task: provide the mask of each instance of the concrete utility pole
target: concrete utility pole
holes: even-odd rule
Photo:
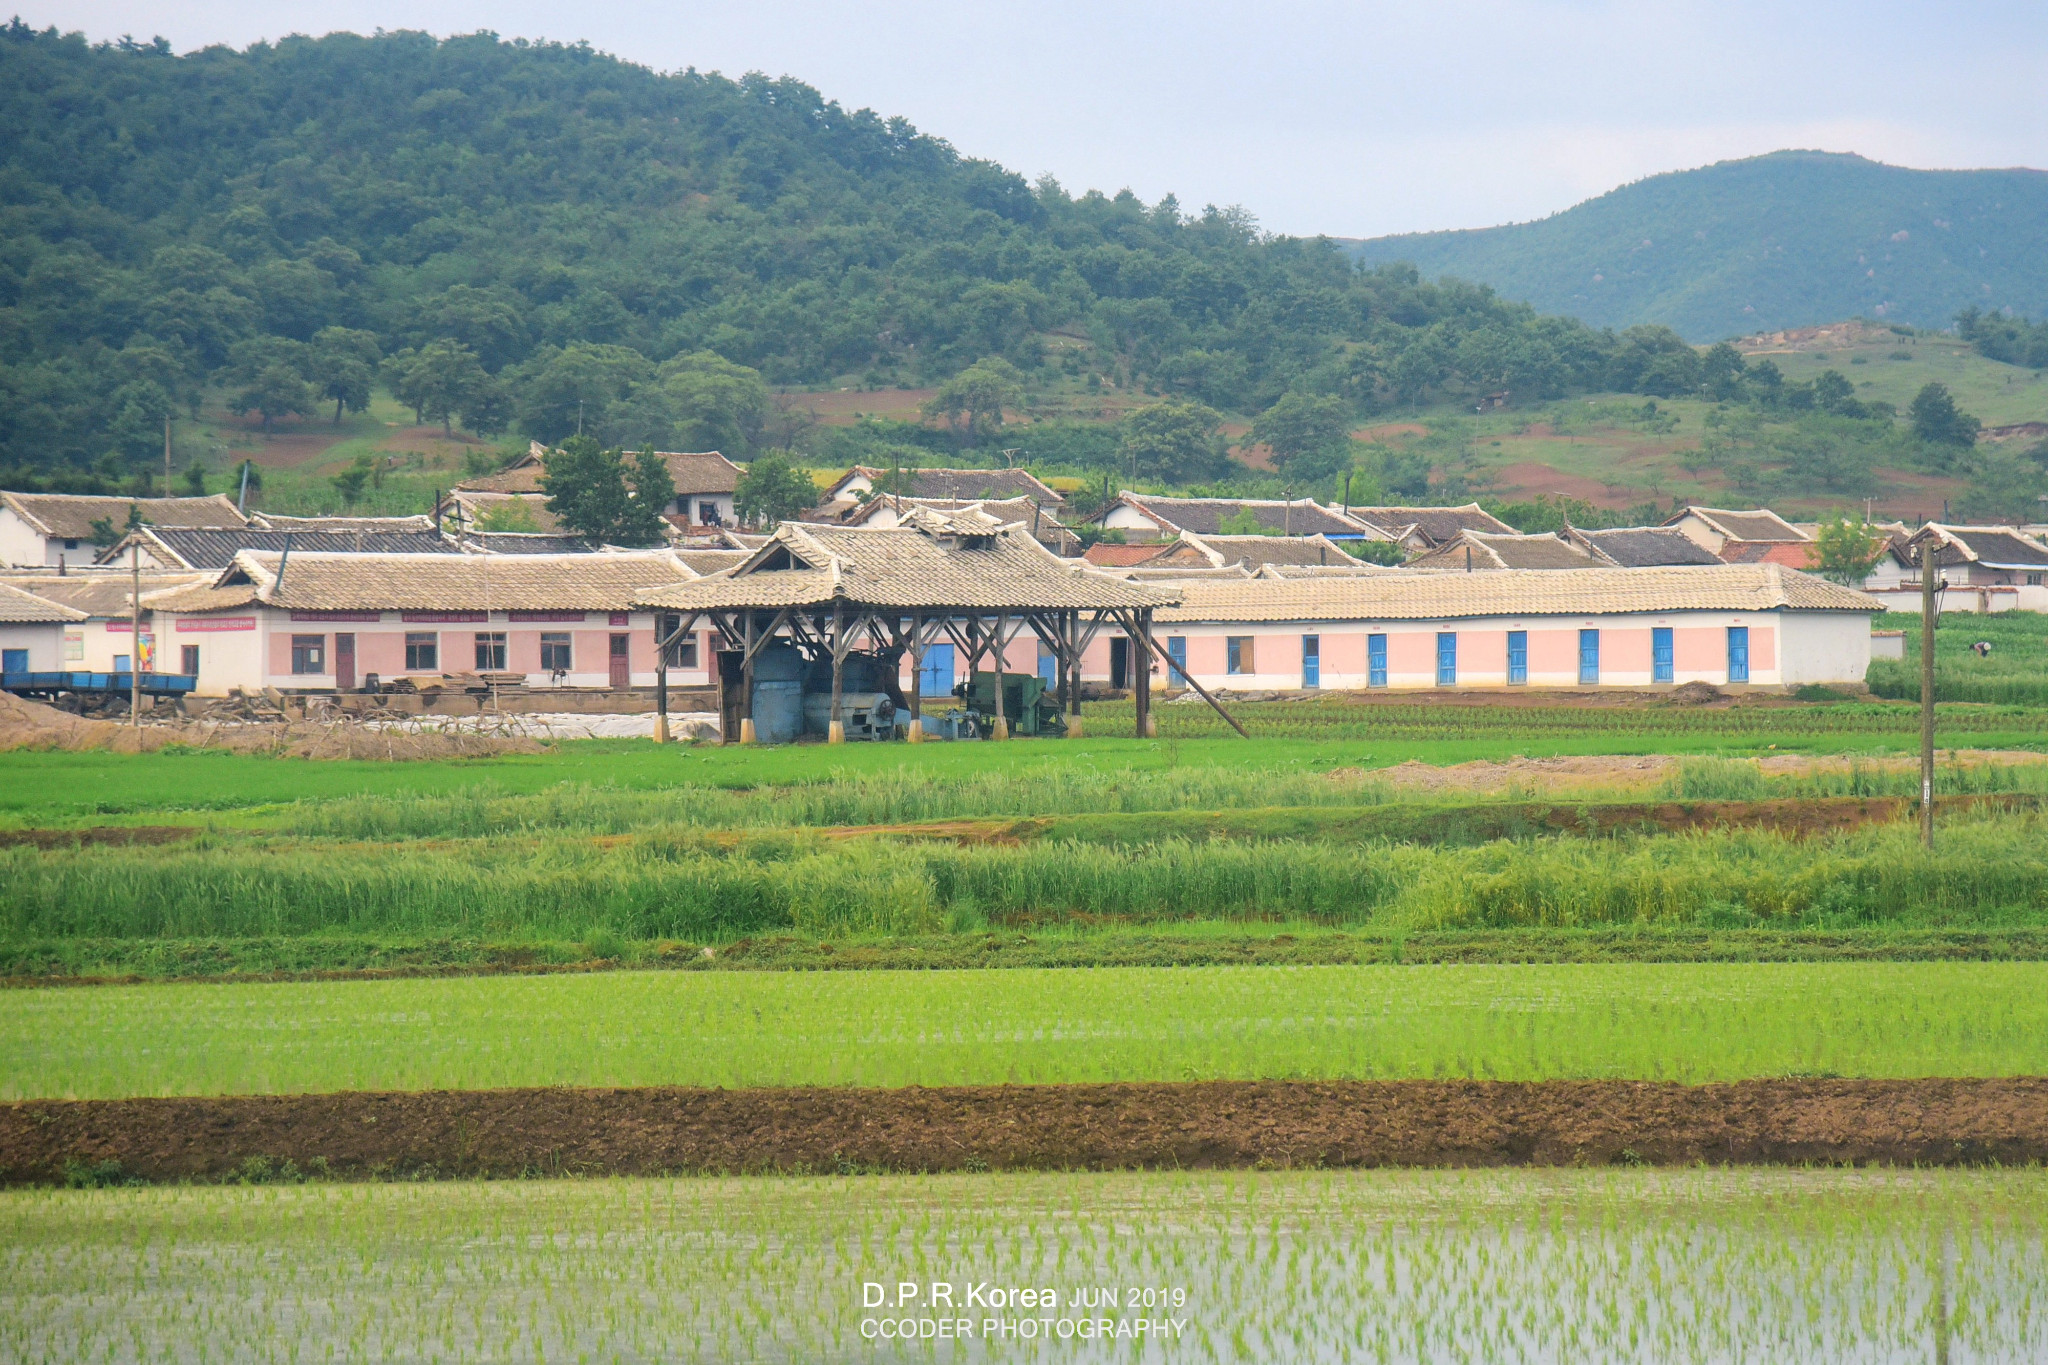
[[[1921,837],[1924,848],[1933,848],[1934,825],[1935,715],[1935,638],[1937,615],[1937,536],[1931,534],[1923,542],[1921,551],[1922,593],[1921,690]]]
[[[172,417],[167,413],[164,423],[164,473],[165,479],[164,494],[166,498],[173,496],[172,473],[173,450],[172,443]]]
[[[140,630],[141,611],[139,601],[139,542],[131,541],[131,727],[139,728],[142,664],[142,642]]]

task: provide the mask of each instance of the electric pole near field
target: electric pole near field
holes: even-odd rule
[[[164,495],[167,499],[173,495],[172,480],[172,463],[173,457],[172,434],[172,417],[167,413],[164,423]]]
[[[1925,849],[1932,850],[1934,830],[1935,699],[1935,670],[1934,659],[1937,612],[1937,557],[1936,536],[1928,535],[1921,548],[1922,593],[1921,686],[1921,839]]]

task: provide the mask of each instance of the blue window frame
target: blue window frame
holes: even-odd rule
[[[1509,631],[1507,635],[1507,682],[1511,685],[1527,684],[1528,678],[1527,631]]]
[[[1675,680],[1675,661],[1673,631],[1667,627],[1653,628],[1653,681],[1657,683],[1669,683]]]
[[[1387,637],[1383,634],[1370,634],[1368,638],[1368,687],[1388,687],[1388,668]]]
[[[954,646],[949,643],[931,645],[926,648],[918,677],[919,695],[926,697],[940,697],[950,695],[954,682]]]
[[[1597,685],[1600,680],[1600,633],[1598,629],[1582,629],[1579,633],[1579,681],[1581,685]]]
[[[1170,636],[1166,642],[1167,654],[1173,666],[1169,671],[1168,685],[1184,685],[1187,680],[1186,660],[1187,656],[1187,639],[1183,636]]]
[[[1232,675],[1251,674],[1256,671],[1254,643],[1254,637],[1226,637],[1226,672]]]
[[[1320,637],[1316,635],[1303,635],[1302,640],[1302,685],[1304,689],[1315,689],[1320,687]]]
[[[1439,632],[1437,636],[1436,664],[1437,686],[1455,686],[1457,682],[1457,634],[1453,632]]]
[[[1748,683],[1750,675],[1748,628],[1744,626],[1728,627],[1727,636],[1727,663],[1728,681],[1732,683]]]
[[[29,667],[27,648],[0,650],[0,672],[12,673],[27,672]]]

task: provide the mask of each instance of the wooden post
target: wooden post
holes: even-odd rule
[[[844,631],[842,599],[835,597],[833,605],[831,636],[827,643],[831,658],[831,707],[828,725],[828,744],[843,744],[845,739],[842,709],[844,648],[842,636]]]
[[[995,688],[994,704],[995,708],[994,724],[992,738],[1006,741],[1009,737],[1009,725],[1005,707],[1005,673],[1006,669],[1005,648],[1006,616],[999,611],[996,620],[993,653]]]
[[[1133,678],[1135,723],[1137,738],[1153,738],[1157,733],[1150,709],[1152,660],[1151,656],[1150,609],[1144,608],[1132,613],[1129,619],[1135,635],[1130,649],[1131,665],[1135,670]]]
[[[910,723],[907,735],[907,742],[914,744],[922,743],[923,731],[921,721],[922,666],[925,647],[923,631],[924,623],[921,615],[912,615],[911,620],[911,646],[912,678],[908,696],[910,715]]]
[[[1921,740],[1921,841],[1927,850],[1933,849],[1934,831],[1935,712],[1935,639],[1937,615],[1937,535],[1930,533],[1922,543]]]
[[[1064,699],[1067,711],[1066,737],[1071,738],[1084,738],[1084,726],[1081,714],[1081,633],[1079,608],[1065,613],[1063,624],[1065,630],[1063,651],[1068,682]]]
[[[1183,671],[1179,674],[1199,696],[1243,737],[1250,738],[1242,725],[1231,716],[1205,687],[1189,673]],[[1146,643],[1150,645],[1153,654],[1168,663],[1171,672],[1171,658],[1164,654],[1163,647],[1150,637],[1148,632]]]
[[[142,666],[142,646],[140,634],[141,610],[139,600],[140,591],[139,568],[139,543],[133,539],[131,531],[131,727],[139,728]]]
[[[745,615],[742,670],[742,716],[740,728],[740,743],[750,745],[757,742],[757,733],[753,709],[754,694],[755,612],[749,608]]]

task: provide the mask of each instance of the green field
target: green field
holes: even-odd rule
[[[1796,1074],[1888,1077],[2033,1075],[2048,1071],[2048,963],[1834,963],[1138,969],[824,973],[643,973],[204,986],[156,985],[0,992],[0,1099],[583,1085],[588,1086],[922,1085],[1271,1078],[1625,1078],[1695,1082]]]
[[[0,1354],[22,1363],[111,1359],[561,1361],[916,1360],[1346,1361],[1571,1359],[1577,1361],[2037,1359],[2048,1341],[2048,1210],[2038,1172],[1735,1172],[1679,1171],[1189,1173],[602,1181],[33,1192],[0,1194]],[[1054,1290],[1057,1309],[933,1311],[927,1303],[935,1280],[964,1303],[968,1285]],[[866,1339],[863,1324],[962,1317],[971,1323],[967,1341],[911,1344]],[[1096,1341],[1061,1339],[1060,1319],[1111,1325],[1178,1320],[1181,1329]],[[985,1337],[985,1322],[1050,1318],[1053,1341]],[[914,1280],[919,1297],[901,1309],[863,1307],[868,1282],[890,1296]],[[1117,1289],[1118,1308],[1073,1308],[1074,1294]]]
[[[2034,706],[2048,704],[2048,619],[2033,611],[1993,614],[1947,613],[1937,621],[1935,648],[1937,698],[1942,701]],[[1867,678],[1871,690],[1880,697],[1918,701],[1920,693],[1921,622],[1917,613],[1887,613],[1874,619],[1874,629],[1904,631],[1906,657],[1901,661],[1873,660]],[[1983,640],[1993,645],[1989,656],[1978,656],[1970,646]]]

